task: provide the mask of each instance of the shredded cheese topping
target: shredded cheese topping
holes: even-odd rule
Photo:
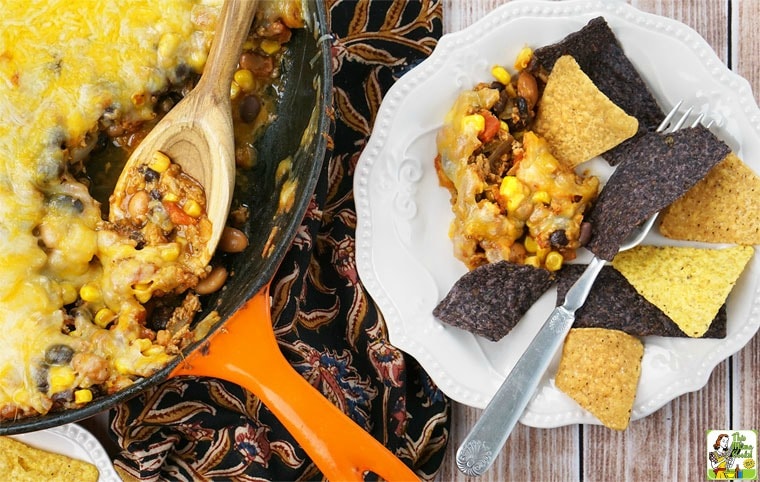
[[[92,370],[74,370],[72,382],[56,388],[81,387],[100,382],[115,390],[129,382],[129,376],[144,375],[163,365],[171,356],[140,340],[140,333],[125,320],[125,329],[108,331],[91,322],[75,321],[75,329],[68,335],[62,333],[66,305],[90,296],[96,298],[109,290],[102,278],[102,259],[120,259],[120,245],[97,228],[101,220],[100,207],[84,187],[67,173],[67,164],[76,161],[77,153],[89,149],[102,118],[117,118],[124,123],[145,121],[154,116],[151,94],[164,90],[186,70],[200,72],[205,62],[221,0],[116,0],[94,3],[81,0],[32,0],[6,3],[0,21],[0,267],[0,407],[15,407],[23,412],[48,412],[56,387],[50,370],[45,371],[45,350],[53,344],[66,344],[78,352],[93,353],[109,363],[105,380],[87,380]],[[102,305],[119,314],[122,304],[132,304],[133,293],[112,292]],[[129,268],[139,273],[139,265]]]

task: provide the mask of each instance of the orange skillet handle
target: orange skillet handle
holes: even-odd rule
[[[389,481],[417,481],[419,477],[385,447],[335,406],[293,369],[282,354],[272,331],[268,284],[241,308],[212,336],[207,349],[197,349],[172,371],[171,376],[193,375],[220,378],[242,386],[259,397],[293,436],[330,481],[362,481],[366,471],[370,471]]]

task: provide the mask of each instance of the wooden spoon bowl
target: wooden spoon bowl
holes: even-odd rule
[[[234,187],[235,161],[233,124],[231,112],[230,87],[240,51],[249,31],[257,6],[257,0],[227,0],[224,5],[207,62],[197,86],[166,114],[140,143],[127,161],[117,182],[110,203],[109,217],[112,221],[128,216],[117,201],[124,198],[123,194],[129,177],[134,169],[148,160],[157,150],[165,154],[203,187],[206,197],[206,213],[212,224],[211,236],[206,246],[193,246],[199,262],[205,264],[210,261],[223,231],[229,211]]]

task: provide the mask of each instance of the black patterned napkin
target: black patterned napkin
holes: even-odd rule
[[[333,153],[326,161],[313,199],[297,237],[271,284],[274,326],[282,352],[298,372],[352,419],[379,440],[424,479],[431,480],[440,467],[448,441],[450,402],[415,361],[390,344],[383,317],[358,278],[354,257],[356,217],[352,188],[354,168],[369,136],[382,97],[399,76],[431,54],[442,32],[442,7],[440,0],[350,1],[327,1],[333,37],[334,102],[336,121]],[[320,471],[280,423],[256,397],[234,384],[214,379],[174,378],[111,411],[111,431],[121,449],[115,464],[132,476],[145,480],[301,480],[322,478]]]

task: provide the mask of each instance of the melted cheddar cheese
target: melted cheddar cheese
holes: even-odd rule
[[[548,143],[528,129],[511,132],[506,123],[492,112],[504,93],[485,84],[478,84],[474,89],[461,92],[446,116],[436,138],[438,153],[435,165],[441,184],[450,191],[453,216],[448,233],[453,243],[455,256],[472,269],[483,264],[503,260],[557,271],[565,260],[573,259],[580,244],[581,225],[584,213],[597,196],[599,180],[592,176],[585,177],[559,162],[551,153]]]
[[[83,171],[83,163],[102,131],[111,125],[132,129],[156,118],[156,95],[182,85],[190,75],[200,73],[204,67],[222,0],[116,0],[95,3],[81,0],[33,0],[5,3],[0,20],[0,267],[0,420],[49,411],[61,399],[61,409],[89,401],[90,396],[76,391],[113,392],[160,368],[177,353],[166,338],[184,333],[158,334],[145,329],[145,303],[152,295],[187,289],[174,245],[141,246],[104,220],[100,207],[76,173]],[[264,17],[288,17],[287,25],[299,26],[297,2],[279,2],[264,9]],[[191,301],[186,309],[196,310]]]

